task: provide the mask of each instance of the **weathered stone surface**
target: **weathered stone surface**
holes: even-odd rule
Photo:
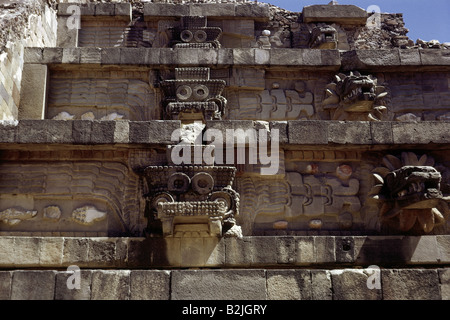
[[[9,300],[11,297],[11,287],[13,271],[0,271],[0,299],[3,300]]]
[[[92,274],[91,300],[129,300],[130,284],[130,270],[95,270]]]
[[[146,270],[132,270],[130,274],[130,300],[170,300],[170,271]]]
[[[88,239],[84,238],[64,238],[63,260],[62,264],[66,266],[73,265],[78,265],[79,267],[88,266],[88,252],[89,244]]]
[[[365,24],[368,16],[368,13],[364,10],[356,6],[352,5],[311,5],[303,8],[303,21],[307,23],[316,22],[327,22],[331,23],[333,22],[347,24],[347,25],[352,24],[362,25]]]
[[[19,114],[20,119],[44,119],[46,102],[47,83],[48,75],[48,66],[41,64],[25,64],[23,69],[22,80],[21,99],[20,103]]]
[[[64,239],[61,237],[42,237],[40,240],[39,263],[41,266],[46,267],[46,266],[53,267],[60,265],[62,263],[64,243]]]
[[[418,144],[441,143],[445,143],[450,141],[450,122],[420,122],[416,123],[392,123],[393,136],[393,140],[395,144],[403,144],[414,143]]]
[[[343,269],[345,270],[332,270],[330,271],[333,289],[333,300],[382,300],[382,294],[381,289],[369,289],[367,285],[367,281],[369,276],[365,271],[361,270]]]
[[[370,122],[340,122],[331,122],[328,126],[328,140],[330,143],[345,144],[371,144],[372,142],[370,130]]]
[[[450,300],[450,269],[446,268],[448,269],[438,269],[440,288],[441,296],[442,300]]]
[[[330,272],[325,270],[311,270],[311,283],[312,293],[311,300],[332,300],[333,296],[331,277]]]
[[[266,300],[266,279],[264,270],[214,270],[208,271],[204,270],[193,271],[172,271],[171,296],[172,300],[179,300],[190,299],[194,297],[199,300]],[[188,292],[184,288],[189,288]]]
[[[437,270],[415,269],[392,269],[388,270],[381,270],[382,276],[382,282],[383,300],[440,300],[441,298],[439,283],[439,278]]]
[[[312,300],[312,291],[311,274],[309,270],[267,270],[267,298],[270,300]]]
[[[56,271],[15,271],[13,275],[11,291],[11,300],[54,300],[55,283]]]
[[[312,145],[327,144],[329,140],[328,135],[328,124],[324,122],[314,121],[288,121],[288,130],[289,144]]]
[[[90,300],[91,298],[92,270],[79,270],[81,271],[71,272],[70,271],[58,272],[56,275],[55,300]],[[79,283],[74,278],[79,276]],[[79,284],[79,288],[76,286]]]

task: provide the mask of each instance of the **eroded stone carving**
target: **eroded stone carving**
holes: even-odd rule
[[[197,120],[220,120],[225,111],[226,103],[226,99],[221,95],[226,83],[224,80],[216,79],[210,79],[210,68],[175,68],[175,79],[166,80],[161,82],[161,87],[164,93],[165,99],[165,115],[166,119],[180,120],[190,122]]]
[[[174,48],[220,48],[221,46],[219,39],[223,30],[218,27],[207,27],[207,18],[203,16],[185,16],[181,18],[181,26],[174,29],[174,35],[173,33],[174,40],[172,41]]]
[[[421,156],[420,158],[411,152],[403,152],[400,158],[392,155],[388,155],[383,158],[383,166],[376,168],[373,172],[375,184],[370,193],[373,198],[379,202],[380,206],[379,212],[381,223],[390,228],[403,232],[410,232],[414,234],[430,233],[437,227],[444,224],[450,211],[447,202],[450,199],[444,197],[441,188],[442,175],[435,167],[435,162],[433,158],[426,155]]]
[[[350,72],[350,75],[340,74],[336,75],[334,81],[327,86],[325,92],[325,98],[323,102],[324,109],[329,109],[332,113],[332,120],[364,120],[377,121],[381,120],[383,113],[388,109],[383,104],[383,98],[387,96],[386,88],[378,85],[377,79],[371,75],[362,75],[358,72]]]
[[[54,221],[58,221],[60,219],[61,215],[61,209],[57,206],[49,206],[45,208],[44,209],[44,218]]]
[[[325,24],[319,24],[314,27],[311,31],[309,42],[309,47],[312,49],[336,49],[338,44],[338,35],[336,29],[329,25]]]
[[[72,218],[74,221],[83,225],[92,225],[97,222],[104,220],[106,217],[107,213],[98,210],[93,206],[84,206],[74,210],[72,213]]]
[[[149,218],[150,228],[154,228],[160,220],[163,236],[188,237],[221,237],[222,235],[239,234],[235,219],[239,212],[239,195],[232,187],[236,168],[232,167],[212,166],[148,166],[143,172],[150,192],[147,196],[151,216]]]
[[[9,208],[0,212],[0,220],[5,223],[9,225],[16,225],[20,223],[21,221],[26,220],[33,218],[37,215],[37,211],[32,210],[28,210],[21,208]]]

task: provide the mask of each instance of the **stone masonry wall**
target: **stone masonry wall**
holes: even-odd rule
[[[383,269],[380,273],[381,287],[369,289],[367,284],[370,280],[372,269],[300,270],[263,269],[245,270],[86,270],[80,271],[79,289],[69,289],[67,284],[72,282],[73,272],[50,270],[30,270],[0,271],[0,299],[7,300],[161,300],[185,300],[194,297],[198,300],[352,300],[429,300],[450,299],[450,268],[433,269]],[[175,315],[182,310],[172,307],[170,312]],[[272,313],[276,312],[270,304],[267,311]]]
[[[56,32],[57,28],[56,11],[42,1],[32,0],[23,0],[0,5],[0,25],[2,30],[0,32],[0,120],[13,120],[18,118],[18,110],[20,102],[20,93],[23,69],[24,67],[24,47],[54,47],[56,44]]]

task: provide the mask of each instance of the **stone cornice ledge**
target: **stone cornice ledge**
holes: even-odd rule
[[[448,145],[450,141],[450,121],[434,122],[366,122],[355,121],[351,122],[337,121],[292,121],[270,122],[243,120],[208,121],[205,129],[215,129],[221,131],[225,137],[226,129],[262,129],[267,128],[267,123],[270,130],[278,129],[280,145],[330,146],[337,145],[416,145],[437,144]],[[171,137],[174,130],[180,128],[180,121],[176,120],[130,121],[126,120],[110,121],[68,120],[17,120],[15,121],[0,121],[0,143],[13,144],[75,144],[88,145],[111,144],[173,144]]]
[[[0,236],[0,269],[45,267],[58,268],[76,265],[82,268],[131,268],[176,267],[216,267],[227,268],[242,267],[246,268],[316,266],[363,266],[374,265],[385,267],[398,265],[419,266],[435,265],[444,266],[450,265],[450,235],[445,235],[416,237],[402,236],[251,236],[240,239],[232,238],[205,238],[202,243],[195,242],[199,250],[196,255],[185,255],[179,238],[75,237],[44,237]],[[190,239],[183,240],[188,248]]]

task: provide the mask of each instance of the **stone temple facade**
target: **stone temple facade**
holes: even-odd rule
[[[347,300],[450,299],[450,52],[448,44],[409,40],[402,15],[371,13],[352,5],[311,5],[293,13],[265,3],[241,0],[74,2],[51,0],[0,1],[0,299],[157,299]]]

